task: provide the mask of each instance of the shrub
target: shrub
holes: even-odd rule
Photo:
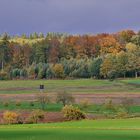
[[[123,110],[122,110],[118,111],[118,112],[116,117],[122,119],[123,118],[127,118],[129,116],[127,112]]]
[[[105,109],[109,110],[113,110],[114,112],[115,108],[115,107],[112,101],[113,100],[110,100],[106,102],[105,105]]]
[[[84,113],[77,107],[73,107],[72,105],[67,105],[63,107],[62,112],[64,115],[64,117],[68,120],[79,120],[87,118],[86,117]]]
[[[74,100],[73,96],[65,91],[62,91],[57,94],[57,98],[56,99],[57,103],[62,103],[63,105],[64,106],[70,104],[71,104],[75,101]]]
[[[37,101],[38,101],[40,105],[42,110],[45,110],[46,104],[49,103],[50,100],[47,94],[45,93],[39,93],[37,96]]]
[[[89,99],[84,99],[86,100],[82,100],[80,103],[80,107],[83,109],[89,108],[88,107],[90,104],[88,100]]]
[[[0,71],[0,80],[7,80],[8,78],[8,73],[4,71]]]
[[[133,99],[125,98],[122,102],[123,107],[124,106],[128,113],[130,112],[130,108],[134,103]]]
[[[15,113],[17,112],[6,111],[5,113],[4,111],[3,118],[4,122],[7,124],[15,124],[19,123],[19,117],[20,119],[19,114]]]
[[[117,76],[116,72],[117,73],[115,70],[111,70],[113,71],[109,71],[108,74],[108,79],[111,81],[115,80]]]
[[[34,106],[34,102],[31,101],[29,104],[30,106]]]
[[[15,105],[17,106],[21,106],[21,102],[20,101],[16,101]]]
[[[45,115],[44,111],[40,110],[34,110],[34,112],[33,110],[27,119],[26,122],[29,123],[38,123],[38,121],[43,120],[45,117]]]
[[[5,102],[3,103],[4,107],[8,107],[9,106],[9,102]]]

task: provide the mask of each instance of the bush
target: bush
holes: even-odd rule
[[[62,103],[63,105],[63,106],[74,103],[74,99],[73,96],[65,91],[62,91],[57,94],[57,98],[56,99],[57,103]]]
[[[114,70],[110,71],[108,73],[108,79],[111,81],[115,80],[117,76],[117,72]]]
[[[15,105],[17,106],[21,106],[21,102],[20,101],[16,101]]]
[[[105,109],[109,110],[113,110],[114,112],[115,108],[115,107],[112,101],[113,100],[110,100],[106,102],[105,105]]]
[[[4,71],[1,71],[0,74],[0,80],[7,80],[8,78],[8,73]]]
[[[9,106],[9,102],[4,102],[3,105],[4,107],[8,107]]]
[[[72,105],[67,105],[63,107],[62,112],[64,115],[64,117],[68,120],[79,120],[87,118],[86,117],[84,113],[77,107],[73,107]]]
[[[133,99],[125,98],[122,102],[123,107],[124,106],[128,113],[130,112],[130,108],[134,103]]]
[[[82,100],[80,103],[80,107],[83,109],[89,108],[88,107],[90,104],[88,100],[89,99],[84,99],[86,100]]]
[[[116,117],[121,119],[124,118],[128,118],[128,116],[129,116],[127,112],[123,110],[122,110],[118,112]]]
[[[31,101],[29,104],[30,106],[34,106],[35,105],[34,102]]]
[[[4,111],[3,118],[4,122],[7,124],[18,124],[20,119],[19,120],[20,117],[18,116],[20,115],[15,112],[7,111],[5,113]]]
[[[40,105],[42,110],[45,110],[46,104],[49,103],[50,99],[48,95],[45,93],[40,93],[38,94],[37,95],[37,100]]]
[[[29,123],[38,123],[38,121],[43,120],[45,117],[45,115],[44,111],[40,110],[34,110],[34,112],[33,110],[27,119],[26,122]]]

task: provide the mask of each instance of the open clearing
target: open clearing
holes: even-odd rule
[[[140,79],[129,79],[112,81],[104,80],[83,79],[80,79],[76,80],[22,80],[4,81],[0,81],[0,98],[2,101],[5,100],[17,100],[28,101],[35,100],[36,96],[36,94],[40,92],[39,89],[39,85],[44,83],[45,87],[44,93],[48,93],[49,96],[56,97],[56,93],[57,93],[62,90],[66,90],[67,92],[72,93],[76,100],[76,102],[80,102],[85,99],[88,100],[93,103],[97,104],[101,104],[110,99],[115,103],[121,103],[124,99],[129,98],[133,99],[134,103],[138,105],[140,104]]]
[[[38,90],[40,84],[44,84],[45,86],[45,90],[44,92],[54,93],[59,91],[62,90],[66,90],[72,93],[84,93],[82,94],[89,93],[93,94],[98,93],[140,93],[140,79],[119,80],[114,81],[102,80],[84,79],[80,79],[76,80],[22,80],[4,81],[0,81],[0,93],[3,94],[27,94],[31,93],[32,94],[37,93],[39,92],[39,88]]]
[[[139,140],[140,138],[140,119],[138,118],[139,119],[135,119],[115,120],[103,120],[97,121],[99,120],[89,121],[70,122],[58,123],[44,124],[24,125],[13,125],[9,126],[5,125],[6,126],[0,126],[0,140],[39,140],[37,139],[44,140],[50,139],[53,140],[74,140],[78,139],[83,140],[110,140]]]

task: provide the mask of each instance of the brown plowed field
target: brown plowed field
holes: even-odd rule
[[[101,104],[105,102],[107,100],[112,100],[113,102],[118,104],[122,102],[123,100],[128,99],[132,99],[135,104],[140,105],[140,94],[136,93],[135,95],[135,93],[131,94],[125,93],[105,93],[91,94],[81,93],[83,94],[78,93],[74,93],[76,94],[73,94],[73,98],[74,97],[76,102],[80,102],[84,100],[87,100],[92,103],[97,104]],[[14,100],[27,101],[31,101],[36,100],[37,96],[37,94],[0,94],[0,100]],[[51,100],[55,100],[56,95],[57,94],[53,93],[48,94],[50,93],[47,94],[53,99]]]

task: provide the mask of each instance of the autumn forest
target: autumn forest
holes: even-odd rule
[[[109,34],[105,33],[93,35],[73,35],[57,33],[48,33],[47,35],[35,33],[28,35],[24,34],[20,36],[11,36],[6,33],[0,35],[0,80],[13,79],[39,79],[76,78],[87,78],[106,79],[110,79],[130,77],[136,77],[140,76],[140,32],[135,32],[132,30],[124,30],[116,33]]]

